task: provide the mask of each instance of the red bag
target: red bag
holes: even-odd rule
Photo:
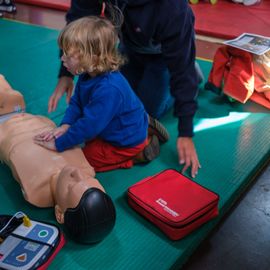
[[[133,185],[128,190],[128,201],[129,205],[160,228],[171,240],[178,240],[182,238],[192,231],[211,219],[218,215],[218,206],[219,196],[215,193],[207,189],[188,178],[177,171],[172,169],[167,169],[153,176],[148,177]]]

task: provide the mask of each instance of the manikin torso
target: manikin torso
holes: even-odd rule
[[[33,115],[25,113],[12,113],[9,117],[0,123],[0,161],[4,161],[10,168],[14,177],[20,185],[25,199],[32,204],[39,207],[47,207],[54,206],[57,201],[55,197],[55,189],[56,183],[59,179],[60,172],[66,167],[71,166],[76,168],[80,171],[83,183],[87,178],[87,185],[104,190],[98,181],[94,178],[95,173],[93,169],[86,160],[80,148],[74,148],[60,153],[48,150],[38,145],[33,142],[33,137],[43,131],[52,129],[56,126],[52,121],[45,117]],[[5,104],[2,108],[2,113],[5,112],[5,116],[9,113],[13,111],[14,106],[13,97],[14,92],[9,85],[0,76],[0,104],[2,99],[3,93],[5,94]],[[10,87],[7,92],[2,85]],[[6,98],[11,96],[10,103]],[[3,117],[0,108],[0,118]],[[63,172],[60,177],[65,177]],[[25,104],[23,103],[18,103],[16,99],[16,104]],[[60,182],[65,184],[65,181]]]
[[[55,206],[54,193],[51,184],[56,181],[62,169],[66,166],[71,165],[80,169],[84,177],[93,179],[93,186],[103,189],[99,183],[94,177],[95,174],[93,168],[89,165],[80,149],[76,148],[60,153],[48,150],[33,143],[33,137],[43,131],[54,127],[54,123],[48,119],[43,117],[24,113],[15,115],[0,125],[0,160],[5,162],[11,168],[14,178],[18,181],[21,186],[24,197],[30,203],[40,207],[44,207]]]

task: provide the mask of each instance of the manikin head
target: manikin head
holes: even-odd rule
[[[81,243],[95,243],[100,241],[107,236],[114,226],[116,217],[115,210],[112,200],[104,191],[101,185],[95,180],[98,183],[93,183],[93,179],[86,179],[78,168],[67,166],[61,172],[56,183],[55,198],[56,203],[55,208],[55,213],[58,223],[63,224],[69,236],[74,240]]]

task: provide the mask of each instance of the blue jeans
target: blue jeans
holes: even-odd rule
[[[136,94],[142,102],[148,114],[155,118],[159,119],[162,116],[171,108],[174,102],[174,98],[170,95],[170,75],[167,67],[164,60],[160,54],[153,55],[143,54],[139,54],[132,51],[121,45],[120,49],[121,53],[127,55],[128,61],[126,65],[122,67],[121,72],[127,79]],[[203,80],[201,71],[197,64],[196,69],[201,81]]]
[[[130,51],[125,48],[122,52],[128,56],[128,61],[126,65],[122,67],[121,71],[128,81],[136,94],[142,102],[148,114],[155,118],[160,118],[173,104],[173,99],[170,93],[170,89],[169,85],[170,77],[169,72],[161,56],[162,55],[156,55],[138,54]]]

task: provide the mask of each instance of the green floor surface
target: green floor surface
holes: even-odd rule
[[[111,234],[102,242],[93,246],[79,245],[69,240],[65,246],[55,258],[49,269],[107,269],[135,269],[178,269],[188,258],[199,244],[213,228],[244,190],[257,172],[269,158],[270,148],[270,131],[269,127],[270,115],[268,111],[252,103],[243,106],[237,103],[231,104],[224,99],[202,89],[199,94],[199,110],[196,116],[195,125],[196,135],[194,139],[202,166],[196,181],[220,195],[220,217],[208,223],[185,238],[178,241],[171,241],[165,236],[153,225],[134,212],[127,204],[126,191],[129,186],[141,179],[167,168],[181,169],[177,163],[176,146],[176,132],[177,122],[170,113],[162,119],[171,134],[170,141],[162,146],[160,157],[149,164],[144,166],[136,166],[130,169],[97,174],[97,177],[113,199],[117,212],[117,219],[115,227]],[[65,107],[64,98],[57,112],[50,115],[46,113],[48,98],[54,89],[59,64],[57,60],[58,52],[56,42],[58,31],[4,20],[0,20],[0,49],[1,53],[0,62],[0,71],[7,79],[13,87],[24,94],[27,105],[27,112],[46,115],[58,123],[61,118]],[[54,218],[53,209],[40,209],[32,206],[24,201],[19,186],[14,180],[7,166],[0,164],[0,194],[1,198],[0,209],[0,214],[12,214],[20,210],[26,213],[32,218],[55,222]],[[211,62],[198,60],[206,77],[211,67]]]

